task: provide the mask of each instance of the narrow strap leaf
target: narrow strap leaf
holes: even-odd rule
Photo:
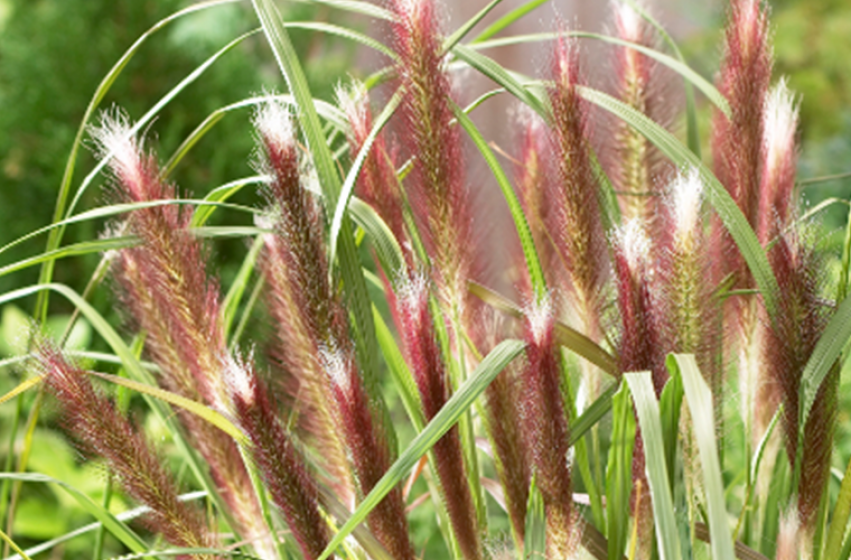
[[[473,43],[484,41],[497,34],[535,9],[545,4],[548,0],[530,0],[530,1],[513,10],[498,20],[487,28],[474,39]]]
[[[456,118],[472,140],[491,170],[500,188],[508,206],[522,247],[533,289],[536,299],[540,300],[548,294],[543,270],[534,244],[533,237],[519,200],[515,191],[493,152],[474,124],[462,109],[453,103],[452,108]]]
[[[724,502],[725,488],[723,481],[716,442],[716,432],[712,393],[700,372],[693,354],[675,354],[668,357],[668,367],[672,374],[680,376],[691,415],[704,481],[711,539],[710,545],[713,558],[734,558],[734,550],[727,519],[727,513]]]
[[[526,344],[517,340],[504,340],[489,353],[472,374],[453,395],[446,404],[417,436],[358,506],[349,519],[340,529],[317,560],[324,560],[330,556],[359,523],[364,521],[369,512],[400,482],[419,460],[458,420],[499,373],[524,350]]]
[[[331,224],[329,243],[330,243],[330,254],[329,259],[332,263],[336,259],[337,244],[347,207],[354,190],[359,173],[371,150],[375,140],[380,132],[395,112],[403,98],[402,91],[397,90],[375,121],[371,130],[360,149],[347,175],[335,207]]]
[[[449,51],[467,35],[472,29],[476,25],[503,0],[492,0],[490,3],[478,12],[469,20],[446,39],[442,48],[444,53]]]
[[[646,460],[646,472],[650,489],[659,554],[661,560],[682,560],[682,554],[668,479],[658,402],[655,396],[650,371],[634,373],[625,373],[624,376],[631,391],[642,434]]]

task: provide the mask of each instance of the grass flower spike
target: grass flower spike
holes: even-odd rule
[[[207,276],[205,263],[206,253],[200,241],[189,229],[191,214],[186,206],[164,205],[137,210],[130,215],[123,227],[141,240],[140,246],[119,250],[114,261],[114,271],[120,291],[119,296],[138,327],[146,332],[146,349],[161,369],[160,381],[166,388],[187,398],[215,406],[227,403],[227,390],[222,380],[221,369],[227,350],[220,318],[218,284]],[[181,419],[209,465],[211,474],[224,500],[230,507],[239,532],[253,543],[266,560],[277,556],[268,537],[268,531],[248,475],[235,443],[227,435],[195,416],[183,413]],[[128,202],[146,202],[165,201],[176,197],[175,188],[163,181],[154,155],[147,153],[133,134],[125,117],[104,115],[100,128],[94,130],[93,135],[103,155],[113,155],[109,162],[118,196]]]
[[[177,488],[163,464],[163,459],[142,436],[135,431],[126,418],[119,414],[114,405],[95,390],[86,373],[68,362],[57,349],[46,343],[41,343],[37,356],[38,368],[45,377],[45,383],[61,404],[67,425],[72,433],[97,454],[105,458],[128,494],[150,508],[150,512],[143,520],[151,530],[161,533],[170,544],[186,548],[203,548],[215,545],[215,539],[206,526],[203,513],[192,505],[179,500]]]

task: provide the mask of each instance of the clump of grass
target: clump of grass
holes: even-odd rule
[[[107,113],[91,131],[101,164],[111,169],[110,201],[91,216],[118,215],[108,236],[83,246],[57,247],[55,234],[44,253],[0,270],[0,274],[44,263],[44,283],[1,295],[1,303],[49,289],[69,297],[115,354],[83,352],[92,369],[117,361],[131,378],[87,370],[59,347],[36,337],[31,354],[16,358],[35,373],[0,403],[43,381],[65,415],[67,431],[108,464],[129,497],[147,506],[146,525],[185,556],[253,555],[268,560],[291,558],[536,558],[716,558],[734,547],[739,558],[849,558],[851,538],[845,539],[851,477],[835,497],[827,486],[836,431],[839,373],[851,307],[827,299],[824,260],[795,204],[797,101],[783,79],[772,83],[769,8],[756,0],[733,0],[728,11],[720,69],[714,87],[662,52],[668,39],[640,3],[614,3],[611,96],[586,79],[579,39],[561,27],[549,36],[549,66],[538,80],[500,66],[484,53],[497,43],[466,38],[476,21],[454,34],[442,28],[441,6],[433,0],[392,0],[383,8],[357,1],[333,5],[388,19],[388,46],[342,27],[312,26],[393,53],[393,63],[369,79],[338,88],[335,104],[316,102],[272,0],[254,0],[253,6],[292,95],[261,95],[224,111],[254,105],[257,176],[212,189],[204,201],[186,201],[166,176],[220,115],[201,125],[163,169],[121,112]],[[471,188],[481,177],[467,173],[468,139],[485,160],[506,197],[522,253],[509,247],[511,270],[482,275],[493,255],[480,250],[482,213]],[[697,85],[717,107],[711,124],[712,170],[668,129],[676,116],[661,69],[666,65]],[[147,395],[179,450],[169,462],[88,379],[91,374]],[[514,147],[501,150],[513,167],[499,159],[476,127],[474,110],[494,94],[518,97]],[[219,236],[253,237],[253,244],[226,294],[208,261]],[[86,295],[49,281],[60,256],[105,251]],[[455,103],[454,67],[464,65],[482,73],[501,88],[464,110]],[[129,346],[87,298],[106,272],[135,344]],[[157,555],[159,547],[110,515],[107,504],[88,507],[134,554]],[[206,491],[208,513],[181,500],[169,464],[188,464],[189,484]],[[206,226],[212,211],[252,213],[255,226]],[[495,18],[496,2],[479,15],[496,19],[488,38],[526,13],[523,9]],[[239,341],[263,306],[269,337]],[[259,183],[255,208],[226,202],[237,190]],[[383,79],[397,88],[387,108],[375,119]],[[514,286],[519,303],[475,281]],[[792,480],[768,492],[763,473],[778,473]],[[849,278],[845,265],[838,294],[844,299]],[[720,406],[738,393],[741,408]],[[512,544],[496,531],[510,525]],[[141,351],[151,377],[129,347]],[[24,474],[9,473],[6,480],[31,480]],[[16,498],[7,515],[13,529]]]

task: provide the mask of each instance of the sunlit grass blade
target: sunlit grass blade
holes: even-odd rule
[[[241,444],[249,444],[246,435],[221,413],[203,404],[162,389],[158,387],[113,375],[90,371],[88,374],[102,379],[114,384],[122,386],[142,394],[147,395],[183,409],[197,416],[220,429]]]
[[[600,368],[616,378],[620,375],[617,364],[617,360],[610,354],[586,336],[561,322],[557,322],[555,326],[555,335],[557,342]],[[467,289],[474,295],[492,307],[506,314],[519,319],[524,317],[523,311],[515,304],[506,298],[482,285],[469,280]]]
[[[453,104],[453,111],[459,123],[466,132],[487,163],[502,192],[504,198],[509,208],[521,245],[535,296],[539,300],[547,294],[547,288],[543,270],[537,252],[531,232],[520,202],[515,191],[493,152],[472,121],[460,108]]]
[[[489,77],[544,118],[548,120],[548,112],[544,103],[515,79],[508,71],[492,59],[465,45],[459,44],[452,49],[452,53],[458,58],[485,75]]]
[[[606,518],[607,522],[608,560],[620,560],[623,555],[629,535],[629,516],[625,514],[628,510],[632,488],[632,471],[633,449],[635,437],[635,417],[631,405],[629,391],[624,383],[612,399],[612,438],[607,462],[606,483]]]
[[[587,87],[577,86],[577,90],[584,99],[610,112],[632,126],[680,168],[693,168],[697,170],[706,189],[707,198],[731,235],[748,265],[760,291],[766,309],[773,320],[777,312],[778,285],[765,253],[758,241],[756,235],[739,208],[726,189],[705,165],[672,134],[646,116],[618,100],[602,92]]]
[[[838,307],[825,328],[802,373],[800,389],[801,415],[800,425],[804,426],[807,420],[819,388],[827,375],[834,366],[839,358],[845,345],[851,337],[851,298],[846,298]]]
[[[127,372],[138,382],[151,384],[152,380],[150,375],[141,365],[132,351],[102,315],[88,302],[70,287],[61,284],[51,283],[29,286],[0,295],[0,305],[38,293],[39,291],[48,290],[58,293],[71,302],[88,321],[120,359]],[[169,431],[183,458],[189,466],[202,488],[208,492],[224,515],[229,515],[215,491],[216,487],[206,470],[201,464],[196,454],[186,441],[176,423],[176,419],[171,411],[161,402],[143,393],[145,401],[158,418]]]
[[[341,527],[318,560],[323,560],[331,555],[357,525],[364,521],[367,515],[393,487],[400,482],[419,460],[461,417],[496,376],[525,349],[525,344],[517,340],[505,340],[493,349],[464,383],[458,389],[440,411],[417,436],[372,490],[362,501],[347,522]]]
[[[481,50],[490,48],[524,43],[555,40],[560,36],[594,39],[611,44],[633,49],[664,65],[678,74],[689,84],[693,85],[699,90],[721,111],[726,115],[730,115],[730,108],[726,99],[713,84],[696,72],[682,61],[652,48],[611,36],[597,33],[578,31],[572,31],[565,33],[540,33],[515,36],[476,43],[467,47],[474,50]]]
[[[223,203],[237,193],[246,186],[254,184],[264,184],[265,178],[261,176],[252,176],[229,182],[213,189],[205,196],[203,200],[209,202],[219,202]],[[218,207],[214,205],[206,205],[199,205],[195,210],[189,224],[189,228],[195,228],[203,226],[213,214]]]
[[[543,497],[533,476],[530,486],[525,526],[525,536],[524,545],[521,558],[529,559],[540,558],[544,558],[546,554],[546,520],[545,507]]]
[[[377,309],[373,308],[375,320],[377,337],[391,376],[401,397],[408,416],[416,430],[421,431],[425,424],[421,403],[413,377],[393,336]]]
[[[290,29],[298,29],[316,31],[347,39],[368,47],[384,55],[393,60],[397,60],[398,56],[395,52],[380,42],[367,35],[358,32],[352,29],[323,22],[316,21],[312,22],[286,22],[285,26]]]
[[[340,198],[341,182],[330,149],[327,145],[306,77],[285,28],[280,14],[271,0],[251,0],[275,57],[298,107],[298,120],[307,143],[322,190],[327,214],[331,212],[330,205]],[[344,213],[338,241],[338,262],[343,281],[347,304],[354,319],[354,331],[357,353],[368,391],[372,400],[379,402],[377,345],[370,301],[361,269],[359,257],[352,234],[351,224],[348,216]]]
[[[252,245],[242,264],[221,305],[222,323],[225,333],[226,340],[230,333],[231,327],[238,308],[255,267],[258,257],[263,246],[263,240],[259,236]]]
[[[350,0],[307,0],[308,4],[309,3],[326,5],[337,9],[378,19],[389,20],[395,19],[392,13],[376,5],[364,1]],[[306,0],[297,0],[303,2]]]
[[[101,239],[96,241],[86,241],[70,245],[7,265],[0,268],[0,277],[47,261],[119,249],[134,246],[140,241],[137,238],[130,236]]]
[[[32,556],[52,549],[62,544],[75,538],[104,528],[103,522],[97,521],[73,530],[50,540],[43,542],[24,550],[27,555]],[[132,521],[141,517],[151,510],[146,506],[142,506],[113,515],[120,522],[125,522]],[[183,494],[178,497],[182,501],[191,501],[201,499],[207,497],[206,491],[196,491]],[[20,555],[15,554],[2,559],[4,560],[22,560]]]
[[[496,21],[487,28],[474,39],[473,43],[484,41],[497,34],[521,18],[550,0],[530,0],[530,1],[516,8]]]
[[[707,503],[711,540],[710,545],[713,560],[721,560],[735,557],[724,501],[725,489],[723,482],[716,441],[715,415],[713,409],[713,401],[710,389],[700,372],[693,354],[675,354],[668,357],[667,365],[672,375],[681,377],[686,398],[689,407],[704,480],[704,486]]]
[[[246,108],[252,108],[274,99],[296,106],[296,102],[291,95],[268,95],[251,97],[215,110],[202,121],[181,143],[163,167],[164,176],[170,175],[183,158],[192,148],[203,137],[223,118],[230,113]],[[325,101],[314,99],[314,104],[319,115],[334,125],[337,130],[345,131],[348,125],[345,114],[336,107]]]
[[[339,198],[337,199],[330,228],[329,244],[330,244],[329,260],[333,262],[336,256],[338,239],[349,202],[353,194],[357,179],[363,165],[367,158],[378,135],[393,115],[398,107],[402,100],[402,91],[396,91],[377,118],[353,162],[342,186]]]
[[[682,554],[665,460],[664,443],[660,419],[659,408],[653,388],[651,373],[647,372],[629,373],[624,374],[632,395],[641,430],[644,445],[646,464],[646,472],[652,498],[653,513],[659,556],[663,560],[682,560]]]
[[[491,2],[474,15],[471,19],[466,22],[448,37],[446,38],[442,47],[444,53],[451,50],[453,46],[460,42],[472,29],[476,25],[503,0],[491,0]]]
[[[196,205],[200,206],[209,205],[254,214],[259,214],[263,212],[255,208],[228,203],[193,199],[168,199],[144,202],[117,204],[95,208],[70,217],[35,230],[11,242],[0,248],[0,254],[28,240],[45,233],[70,224],[111,217],[136,210],[158,206],[173,205]]]
[[[146,552],[150,550],[146,543],[122,521],[98,504],[92,500],[81,491],[66,483],[46,475],[37,473],[0,473],[0,479],[8,479],[23,482],[48,483],[54,485],[69,495],[88,513],[94,517],[117,539],[132,551],[138,553]]]
[[[149,37],[175,20],[192,13],[220,5],[234,3],[240,0],[209,0],[195,3],[164,18],[156,23],[138,38],[105,75],[96,89],[87,107],[76,133],[64,171],[57,198],[52,221],[55,222],[61,219],[65,214],[67,202],[69,196],[78,154],[89,122],[113,84],[129,62]],[[62,229],[52,232],[47,242],[45,253],[58,248],[61,243]],[[42,269],[39,279],[40,284],[49,282],[53,273],[53,261],[47,261]],[[46,311],[46,300],[38,305],[44,307],[36,313],[37,317]]]

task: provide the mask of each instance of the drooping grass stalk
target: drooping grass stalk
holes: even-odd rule
[[[114,273],[120,288],[119,296],[138,327],[147,333],[146,348],[161,370],[160,382],[168,389],[182,396],[218,407],[227,402],[227,392],[220,374],[222,361],[228,353],[220,318],[218,286],[206,273],[204,246],[189,230],[190,213],[184,208],[165,205],[138,210],[118,228],[143,240],[139,246],[120,250],[114,255]],[[265,558],[277,558],[268,536],[268,531],[247,472],[235,444],[228,436],[200,418],[183,413],[181,419],[210,468],[210,472],[237,524],[236,529],[253,543]],[[154,155],[147,153],[131,133],[130,126],[122,115],[104,116],[100,127],[92,132],[103,154],[113,153],[109,165],[115,177],[117,196],[128,202],[143,202],[175,198],[175,188],[162,180]]]
[[[45,377],[45,384],[61,403],[68,428],[96,453],[107,459],[111,469],[128,493],[152,510],[144,520],[150,529],[163,535],[166,540],[174,545],[189,548],[203,548],[215,545],[215,537],[208,531],[201,511],[178,499],[178,491],[163,465],[163,460],[147,441],[134,430],[127,419],[118,413],[112,403],[96,392],[85,372],[68,363],[57,349],[45,343],[39,348],[37,367]]]

